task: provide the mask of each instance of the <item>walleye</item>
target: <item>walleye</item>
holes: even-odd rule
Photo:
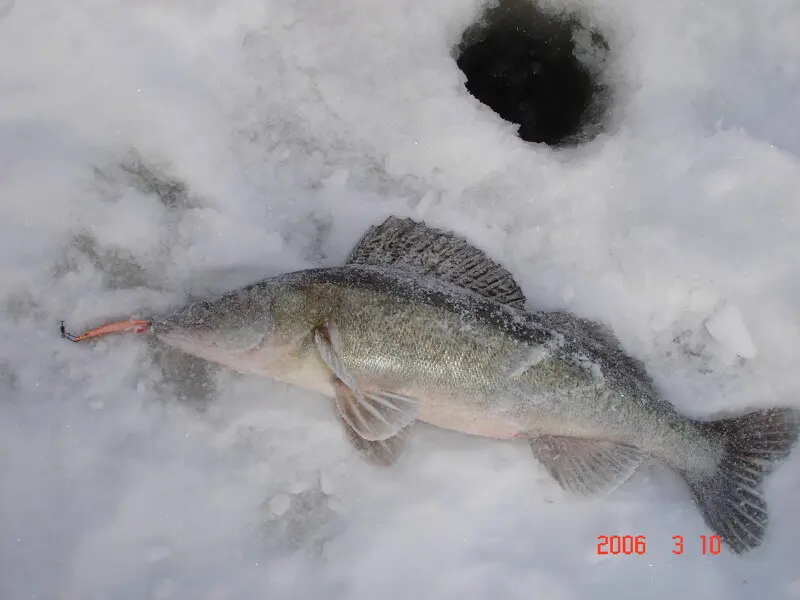
[[[565,312],[525,312],[525,297],[511,273],[461,238],[411,220],[392,217],[368,230],[343,266],[300,271],[269,278],[210,301],[193,303],[169,315],[151,319],[152,331],[164,343],[236,371],[285,382],[330,396],[349,439],[357,449],[376,462],[391,465],[403,449],[410,424],[416,420],[465,433],[496,438],[525,438],[536,457],[564,489],[583,495],[607,493],[626,481],[648,456],[657,459],[682,474],[707,524],[738,554],[762,544],[768,515],[761,484],[774,465],[787,457],[800,432],[800,410],[788,407],[772,408],[716,421],[697,421],[681,415],[657,391],[642,362],[628,355],[607,327]],[[123,323],[112,331],[130,328],[136,321]]]

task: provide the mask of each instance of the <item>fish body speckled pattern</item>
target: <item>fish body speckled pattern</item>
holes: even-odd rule
[[[607,493],[628,479],[646,457],[656,458],[683,475],[708,525],[736,552],[742,553],[763,543],[768,511],[761,482],[773,465],[787,457],[800,432],[800,411],[787,407],[755,411],[734,418],[703,422],[684,417],[660,396],[642,363],[626,353],[612,332],[604,326],[565,312],[526,312],[524,295],[510,273],[463,239],[411,220],[392,217],[368,230],[343,266],[302,271],[269,278],[210,301],[197,302],[166,316],[152,318],[154,333],[166,344],[240,372],[293,384],[331,397],[351,443],[373,461],[389,466],[402,451],[410,425],[417,419],[444,428],[491,438],[527,438],[534,454],[564,489],[585,495]]]

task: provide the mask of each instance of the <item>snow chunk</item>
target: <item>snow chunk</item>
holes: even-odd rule
[[[757,349],[745,324],[741,311],[735,305],[727,304],[710,317],[704,326],[713,338],[727,348],[743,358],[748,359],[754,358],[757,353]]]

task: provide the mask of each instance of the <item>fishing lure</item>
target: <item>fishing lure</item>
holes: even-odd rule
[[[60,326],[61,337],[77,343],[83,341],[111,334],[131,332],[138,333],[146,332],[152,325],[151,321],[141,320],[124,320],[106,324],[88,331],[80,335],[76,336],[66,331],[63,320]]]

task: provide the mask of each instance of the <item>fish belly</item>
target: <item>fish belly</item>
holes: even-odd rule
[[[472,435],[497,439],[514,439],[521,435],[520,428],[515,424],[500,418],[491,418],[475,414],[466,413],[445,405],[424,405],[417,420],[442,428]]]
[[[473,406],[467,403],[455,402],[450,398],[445,398],[434,395],[420,397],[421,407],[417,420],[445,429],[478,436],[499,439],[511,439],[519,437],[524,429],[514,420],[500,416],[488,414],[477,404]]]

